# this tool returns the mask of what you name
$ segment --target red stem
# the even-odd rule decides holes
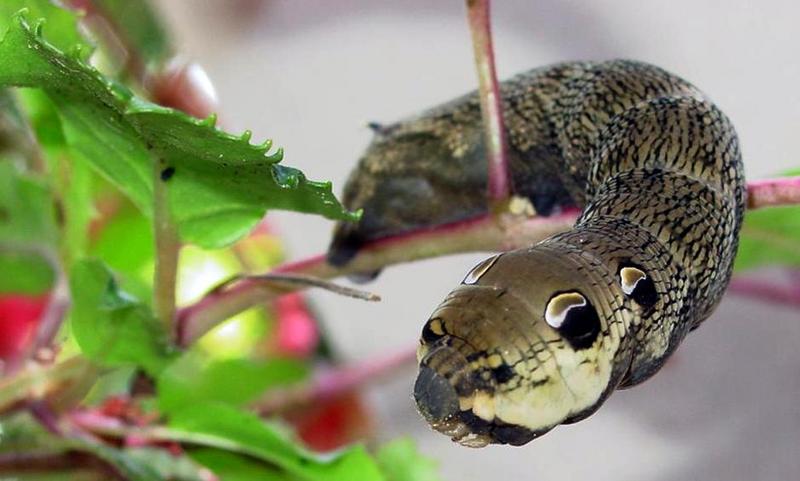
[[[763,301],[771,301],[783,304],[790,305],[800,306],[800,286],[790,285],[789,286],[745,277],[739,277],[732,280],[729,286],[729,292],[746,297],[757,299]]]
[[[330,399],[359,387],[378,378],[389,374],[395,371],[412,365],[416,358],[416,348],[396,352],[371,360],[358,362],[321,371],[311,382],[294,388],[269,392],[266,397],[257,403],[258,411],[263,415],[267,415],[282,411],[288,407],[320,402]]]
[[[748,209],[756,209],[770,206],[791,205],[800,204],[800,176],[788,177],[760,180],[748,183]]]
[[[499,206],[509,199],[511,190],[506,138],[502,110],[502,99],[496,72],[490,20],[490,0],[466,0],[469,24],[473,45],[475,60],[479,83],[479,91],[488,163],[488,197],[491,205]]]
[[[457,253],[508,250],[529,245],[548,236],[565,230],[573,224],[577,216],[577,210],[570,209],[560,214],[548,217],[518,218],[509,217],[507,222],[498,222],[496,217],[488,215],[465,221],[435,227],[376,241],[364,246],[346,266],[336,267],[327,263],[323,254],[311,258],[277,267],[273,273],[293,273],[328,279],[361,272],[371,272],[390,265]],[[177,316],[177,340],[179,345],[189,345],[220,322],[246,309],[271,298],[297,289],[281,289],[279,293],[260,282],[245,279],[226,289],[213,291],[196,303],[179,310]]]

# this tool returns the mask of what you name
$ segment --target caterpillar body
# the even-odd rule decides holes
[[[608,62],[572,62],[536,69],[501,83],[514,194],[529,198],[538,215],[546,216],[569,205],[582,209],[573,228],[530,247],[496,255],[476,265],[435,310],[423,328],[418,354],[420,368],[413,392],[419,410],[432,427],[464,445],[478,447],[491,443],[522,445],[562,423],[576,422],[592,414],[615,389],[641,383],[656,372],[686,335],[713,312],[730,280],[745,204],[743,169],[737,136],[728,118],[695,86],[653,65],[616,59]],[[466,219],[486,212],[486,166],[478,97],[473,93],[411,119],[376,129],[376,137],[345,187],[344,201],[349,208],[364,208],[361,224],[337,226],[328,260],[345,264],[365,242],[425,227]]]

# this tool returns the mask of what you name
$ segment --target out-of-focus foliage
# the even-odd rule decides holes
[[[364,435],[352,426],[369,426],[356,392],[349,392],[342,402],[319,404],[321,432],[297,411],[285,421],[260,418],[251,409],[265,396],[309,382],[321,334],[299,296],[288,298],[276,307],[264,306],[231,319],[189,348],[175,345],[175,327],[156,319],[150,306],[155,255],[153,226],[155,185],[165,189],[171,214],[184,244],[179,265],[177,300],[187,303],[230,274],[273,266],[283,255],[275,237],[262,229],[250,233],[267,209],[279,208],[340,219],[356,219],[333,197],[330,184],[310,181],[299,171],[279,164],[283,151],[268,154],[271,144],[251,145],[248,133],[234,137],[215,128],[213,117],[203,121],[149,102],[133,93],[147,91],[144,85],[125,86],[92,65],[116,65],[112,48],[95,49],[79,30],[79,16],[48,0],[4,0],[0,5],[0,143],[0,326],[5,337],[0,352],[3,361],[27,352],[42,320],[64,308],[68,322],[58,338],[57,350],[36,352],[56,357],[42,364],[31,361],[0,381],[0,453],[71,462],[88,456],[94,462],[74,468],[2,472],[15,479],[93,480],[119,477],[133,481],[283,480],[332,481],[433,481],[432,466],[407,443],[393,444],[374,454],[360,444],[341,447],[345,442]],[[148,66],[162,64],[171,54],[168,36],[150,6],[140,1],[93,0],[91,4]],[[310,431],[326,433],[325,455],[310,451],[289,424],[307,441]],[[6,410],[16,405],[45,407],[36,420],[26,415],[7,415]],[[345,423],[338,414],[344,409],[350,415]]]
[[[353,219],[354,215],[345,211],[332,194],[331,184],[308,181],[300,171],[277,164],[284,157],[281,150],[267,155],[271,142],[255,145],[249,143],[249,131],[238,137],[216,130],[214,117],[201,121],[180,112],[153,104],[137,97],[127,88],[105,77],[83,60],[83,54],[88,48],[85,42],[73,44],[66,53],[47,41],[42,22],[28,23],[29,15],[17,14],[0,26],[5,33],[0,45],[0,86],[20,86],[41,88],[50,96],[58,110],[64,134],[74,156],[90,164],[130,197],[146,214],[152,211],[153,180],[169,183],[169,197],[173,216],[183,240],[207,247],[224,246],[242,237],[261,219],[269,207],[321,214],[336,219]]]

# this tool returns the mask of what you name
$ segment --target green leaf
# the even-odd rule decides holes
[[[85,256],[88,242],[88,228],[94,211],[93,198],[93,177],[88,163],[78,161],[70,162],[68,149],[61,122],[54,103],[39,89],[20,89],[20,97],[43,154],[47,160],[51,174],[51,182],[61,205],[61,251],[65,265],[70,265],[72,260]]]
[[[0,5],[0,36],[4,35],[9,28],[14,24],[13,17],[19,11],[25,9],[29,18],[40,19],[46,19],[47,25],[47,31],[43,34],[46,41],[62,51],[70,51],[79,55],[81,59],[86,60],[92,54],[92,47],[81,34],[78,25],[78,18],[75,13],[56,6],[53,0],[1,0]]]
[[[297,477],[282,471],[272,466],[248,457],[218,449],[207,448],[189,449],[189,455],[199,463],[208,468],[223,481],[298,481]]]
[[[0,160],[0,241],[8,244],[13,243],[24,245],[34,244],[42,246],[53,246],[58,235],[55,225],[55,216],[49,191],[45,185],[34,178],[21,173],[9,162]]]
[[[112,216],[106,218],[106,222],[102,225],[94,238],[89,250],[92,256],[102,259],[114,272],[119,274],[128,291],[140,299],[150,299],[152,295],[152,274],[154,254],[154,240],[151,222],[129,202],[124,199],[120,199],[120,204]]]
[[[271,464],[298,478],[313,481],[380,481],[384,479],[377,466],[362,446],[356,445],[332,455],[318,456],[303,449],[287,436],[283,430],[276,425],[265,422],[254,414],[222,404],[214,403],[198,403],[173,414],[170,420],[170,425],[175,431],[184,433],[183,442],[217,448],[242,454]]]
[[[376,456],[381,469],[388,481],[441,481],[436,462],[418,452],[412,440],[407,438],[402,438],[393,441],[381,447]]]
[[[11,162],[0,159],[0,270],[2,274],[0,282],[0,292],[11,292],[33,294],[42,293],[48,290],[53,284],[55,277],[51,263],[45,256],[50,255],[54,257],[57,234],[55,223],[55,214],[49,192],[46,186],[33,177],[20,173]]]
[[[100,262],[88,260],[76,263],[70,274],[70,287],[73,298],[73,306],[71,314],[71,323],[74,336],[84,355],[95,361],[108,366],[120,366],[139,365],[152,375],[157,375],[170,360],[171,356],[162,327],[149,308],[120,290],[110,271]]]
[[[270,207],[324,215],[329,218],[355,220],[357,216],[344,210],[332,193],[330,183],[309,182],[299,170],[277,164],[282,158],[282,151],[269,155],[270,141],[260,145],[249,144],[249,133],[237,137],[214,129],[214,118],[200,121],[182,113],[138,99],[126,88],[107,79],[78,57],[64,54],[39,35],[22,16],[17,16],[0,45],[0,86],[23,86],[43,88],[58,106],[67,140],[74,154],[86,160],[130,197],[136,205],[149,214],[152,210],[153,162],[159,162],[163,181],[168,183],[171,211],[183,240],[211,248],[229,244],[246,234]]]
[[[35,295],[42,294],[50,290],[55,280],[55,276],[51,264],[40,255],[10,250],[6,252],[0,252],[0,293],[13,293],[29,295]]]
[[[783,206],[746,211],[744,222],[741,232],[739,248],[734,268],[738,272],[766,265],[793,266],[800,266],[800,206]],[[800,171],[794,171],[783,174],[787,176],[800,175]]]
[[[158,380],[157,389],[160,409],[164,412],[174,412],[192,404],[205,401],[217,401],[232,405],[242,405],[254,400],[270,388],[297,382],[308,376],[308,368],[306,364],[296,360],[286,359],[277,359],[262,361],[243,359],[215,360],[196,350],[192,350],[185,353],[162,372]]]

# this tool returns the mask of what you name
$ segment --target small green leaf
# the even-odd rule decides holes
[[[124,199],[119,199],[119,206],[111,216],[100,227],[88,250],[92,256],[102,259],[114,272],[119,274],[128,291],[140,299],[149,300],[153,294],[151,285],[154,254],[154,242],[151,222],[129,202]]]
[[[93,48],[81,34],[78,25],[78,18],[75,13],[56,6],[54,0],[1,0],[0,5],[0,37],[2,37],[13,23],[12,16],[21,10],[25,9],[30,19],[47,19],[42,32],[46,41],[65,52],[73,52],[77,45],[81,59],[86,60],[91,55]]]
[[[171,356],[162,327],[148,307],[132,298],[119,289],[110,271],[100,261],[80,261],[73,267],[70,277],[70,287],[73,298],[73,305],[71,316],[72,331],[84,355],[95,361],[108,366],[120,366],[139,365],[152,375],[157,375],[170,360]]]
[[[43,184],[33,177],[20,173],[11,162],[0,159],[0,271],[2,275],[0,282],[0,292],[11,292],[31,294],[43,293],[52,286],[55,276],[51,263],[45,256],[50,255],[54,257],[57,234],[55,223],[55,215],[49,191]]]
[[[302,449],[278,426],[264,421],[254,414],[225,405],[216,403],[197,403],[173,414],[170,420],[170,426],[177,432],[183,432],[182,441],[202,446],[217,448],[249,456],[273,465],[298,478],[310,481],[383,481],[384,479],[376,464],[363,447],[357,445],[331,455],[319,456]]]
[[[299,170],[277,164],[282,159],[282,150],[268,155],[271,144],[252,145],[246,136],[235,136],[216,130],[213,118],[201,121],[174,110],[158,106],[137,98],[127,88],[111,81],[77,57],[64,54],[36,33],[23,16],[16,16],[0,45],[0,86],[22,86],[42,88],[51,96],[61,116],[65,136],[73,154],[85,160],[129,196],[136,205],[149,215],[152,210],[153,162],[158,162],[163,170],[162,182],[167,182],[172,213],[183,240],[213,249],[229,244],[248,233],[269,207],[323,215],[332,219],[356,220],[357,216],[344,210],[333,194],[330,183],[309,182]]]
[[[253,459],[249,457],[218,449],[207,448],[189,449],[189,455],[199,463],[207,467],[223,481],[298,481],[300,478],[282,471],[275,467]]]
[[[42,294],[50,290],[55,280],[55,275],[49,262],[37,254],[10,251],[0,253],[0,293],[13,293],[29,295]]]
[[[165,369],[159,377],[157,387],[160,409],[164,412],[174,412],[194,403],[206,401],[216,401],[233,405],[242,405],[254,400],[270,388],[293,383],[304,379],[308,374],[307,364],[289,359],[277,359],[262,361],[243,359],[215,360],[196,350],[192,350],[185,353]]]
[[[88,239],[88,229],[94,210],[92,195],[94,179],[88,163],[78,161],[70,162],[68,149],[61,122],[54,103],[39,89],[20,89],[20,96],[29,120],[51,172],[51,182],[61,205],[61,250],[65,264],[69,265],[73,260],[86,255]]]
[[[380,467],[386,477],[387,481],[441,481],[436,462],[418,452],[412,440],[407,438],[402,438],[393,441],[381,447],[376,456]]]
[[[767,265],[786,266],[800,266],[800,206],[781,206],[746,211],[741,233],[739,248],[734,268],[738,272]],[[800,171],[786,172],[786,176],[800,175]]]
[[[34,178],[20,173],[11,163],[0,159],[0,242],[11,244],[50,246],[54,245],[57,238],[57,231],[55,225],[55,216],[49,191],[45,185]]]

